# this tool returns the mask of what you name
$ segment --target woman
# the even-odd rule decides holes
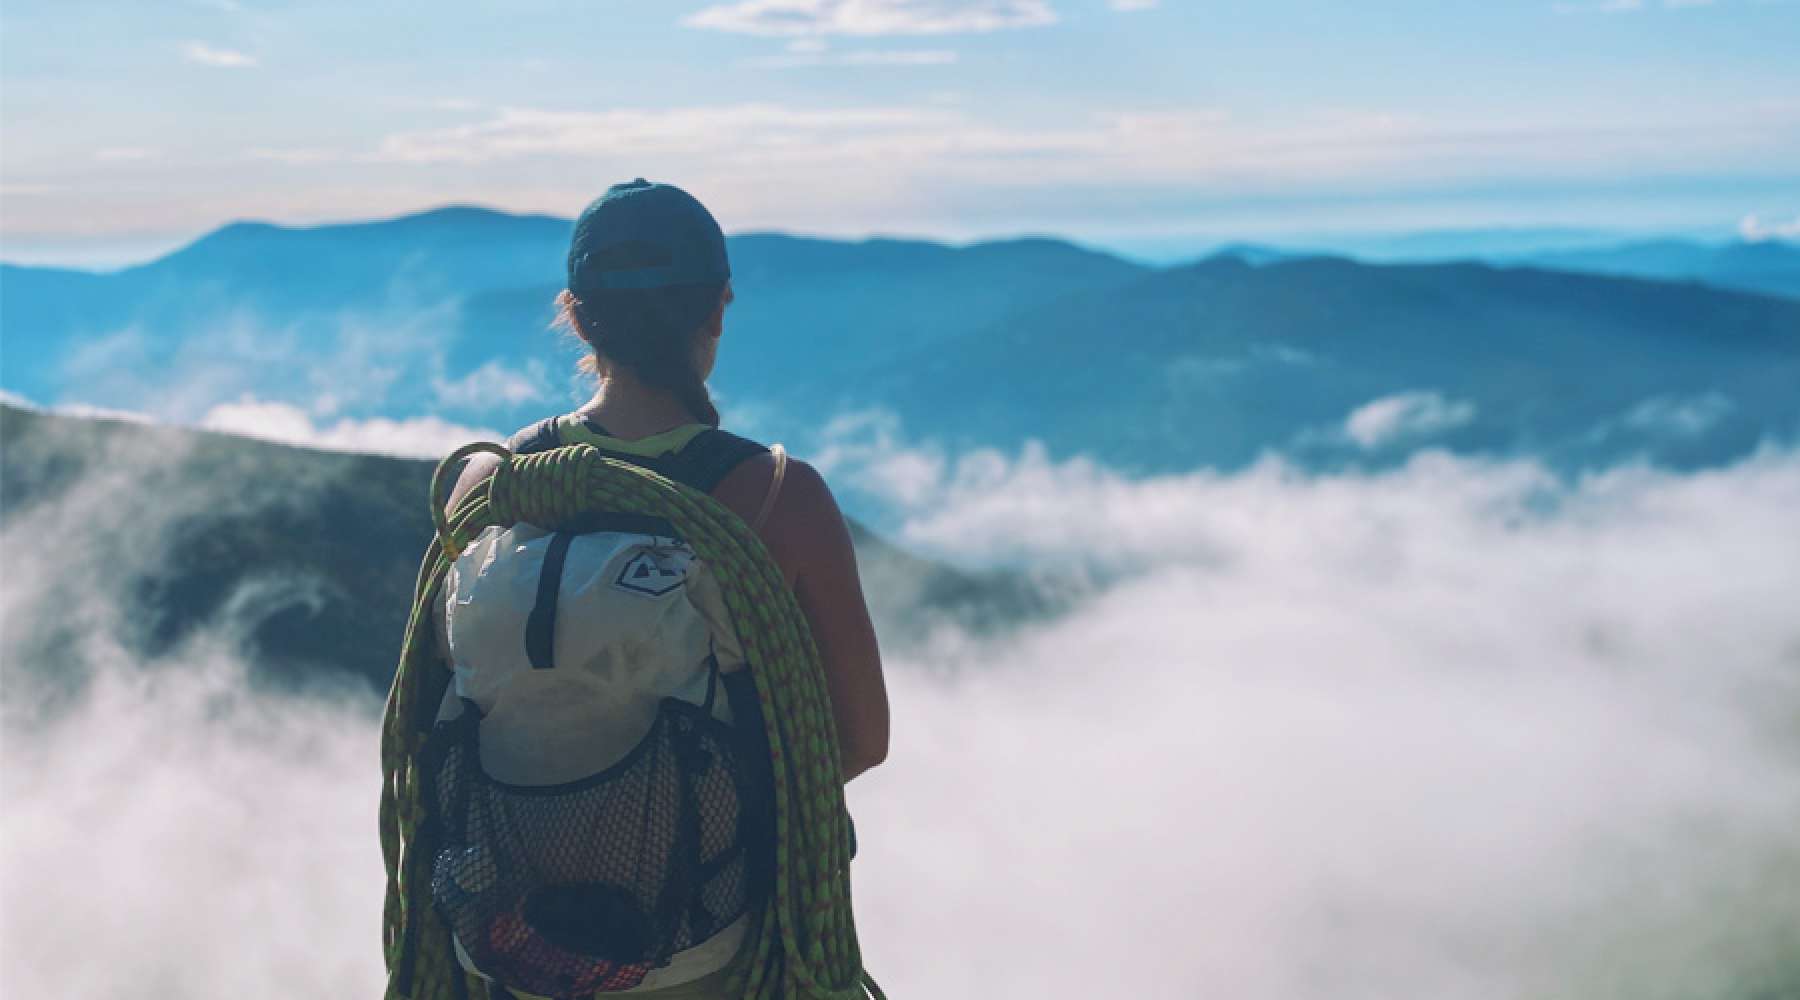
[[[676,187],[638,180],[611,188],[577,220],[568,260],[568,288],[559,298],[561,322],[591,348],[583,367],[599,376],[594,398],[573,413],[539,421],[515,434],[506,447],[518,454],[582,443],[710,494],[757,530],[809,623],[823,663],[846,781],[882,762],[888,747],[888,709],[878,649],[860,584],[847,525],[817,470],[778,451],[718,429],[719,418],[704,384],[715,363],[726,308],[733,299],[724,238],[717,223],[700,203]],[[734,943],[720,932],[715,942],[680,953],[658,978],[628,993],[663,998],[717,996]],[[496,459],[481,454],[466,466],[448,504],[452,508],[495,467]],[[748,675],[715,665],[734,704],[741,708]],[[450,651],[456,627],[439,605],[439,647]]]

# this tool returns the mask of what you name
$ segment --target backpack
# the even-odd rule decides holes
[[[437,849],[430,870],[431,901],[451,931],[456,957],[465,969],[509,989],[542,997],[571,997],[684,982],[712,973],[732,960],[771,878],[773,815],[767,746],[753,685],[713,573],[668,521],[657,517],[601,510],[553,532],[525,523],[486,529],[455,559],[444,586],[451,680],[422,760]],[[559,425],[543,446],[562,444],[567,428]],[[762,508],[771,507],[779,474]]]

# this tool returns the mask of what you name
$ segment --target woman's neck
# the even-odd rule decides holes
[[[624,439],[638,439],[675,427],[696,422],[698,418],[669,390],[646,385],[628,373],[614,372],[603,376],[594,396],[576,412],[600,424],[609,435]]]

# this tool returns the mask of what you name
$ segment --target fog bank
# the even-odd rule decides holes
[[[871,968],[895,997],[1224,996],[1247,998],[1753,997],[1800,989],[1800,682],[1800,455],[1776,452],[1692,477],[1629,469],[1569,485],[1526,463],[1493,464],[1427,456],[1388,474],[1310,477],[1270,464],[1240,474],[1131,481],[1094,465],[991,456],[931,470],[901,514],[906,539],[971,558],[1090,569],[1105,589],[1069,616],[996,639],[941,632],[916,656],[889,664],[896,737],[890,762],[851,788],[862,852],[854,868],[859,922]],[[96,671],[79,698],[49,712],[15,642],[21,599],[16,575],[7,595],[1,979],[10,995],[343,996],[380,989],[375,706],[248,693],[228,623],[156,664],[131,663],[95,638],[69,648]],[[91,594],[79,561],[33,563],[30,593]],[[55,523],[18,518],[0,540],[14,553]],[[106,615],[81,614],[103,636]]]

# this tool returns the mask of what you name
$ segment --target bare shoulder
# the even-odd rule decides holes
[[[791,583],[849,555],[849,536],[834,497],[821,474],[808,462],[790,457],[775,503],[759,533]],[[746,521],[753,520],[762,507],[773,480],[776,463],[772,454],[761,454],[742,462],[721,482],[713,495]]]
[[[771,453],[760,453],[746,459],[735,466],[721,479],[712,492],[713,497],[746,521],[751,521],[760,509],[772,481],[776,462]]]
[[[772,545],[781,547],[795,554],[800,575],[834,572],[847,563],[853,564],[854,558],[849,531],[835,498],[822,475],[809,462],[790,460],[781,492],[764,530]]]

